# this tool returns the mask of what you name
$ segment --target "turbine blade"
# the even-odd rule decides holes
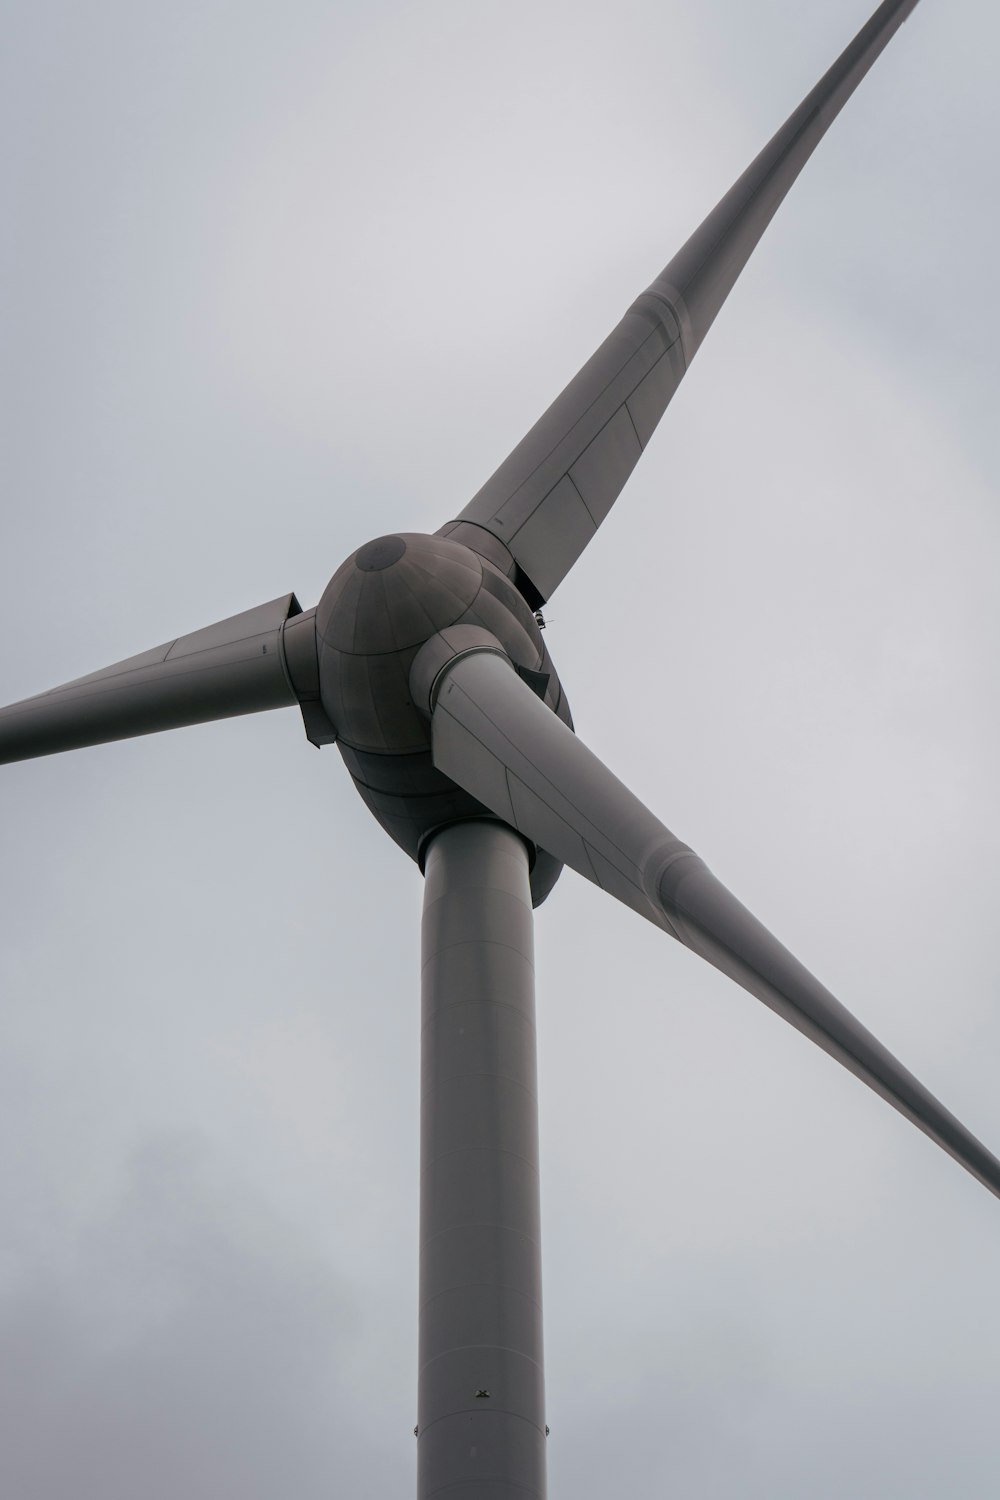
[[[309,631],[296,630],[294,651],[285,650],[285,622],[310,622],[313,615],[303,615],[294,594],[289,594],[99,671],[0,710],[0,764],[159,731],[294,704],[308,696]]]
[[[533,607],[545,601],[574,564],[616,500],[715,317],[780,204],[822,136],[887,43],[916,6],[917,0],[885,0],[827,73],[564,390],[460,514],[440,530],[493,558],[498,537],[513,559],[517,581]]]
[[[727,891],[692,850],[673,835],[542,702],[499,655],[478,651],[457,657],[440,672],[432,715],[432,752],[435,765],[490,810],[533,842],[653,922],[740,984],[835,1058],[962,1164],[977,1179],[1000,1197],[1000,1162]]]

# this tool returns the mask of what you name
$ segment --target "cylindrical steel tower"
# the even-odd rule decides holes
[[[532,907],[527,850],[518,835],[498,822],[457,823],[435,837],[427,853],[423,925],[420,1267],[420,1364],[418,1406],[418,1500],[524,1500],[545,1495],[545,1443]]]

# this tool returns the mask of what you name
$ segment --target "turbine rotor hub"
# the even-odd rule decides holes
[[[321,699],[342,744],[373,754],[407,754],[429,749],[429,724],[408,689],[412,660],[427,639],[455,624],[479,625],[493,634],[516,665],[538,671],[547,655],[532,611],[509,577],[465,545],[443,537],[404,533],[378,537],[358,549],[333,576],[317,607],[316,621]]]
[[[568,708],[531,607],[510,578],[492,561],[449,537],[402,533],[375,538],[354,552],[335,573],[317,606],[316,621],[320,695],[325,712],[336,727],[338,747],[362,797],[385,829],[417,859],[432,833],[456,820],[493,815],[433,766],[427,706],[416,702],[409,683],[413,662],[425,642],[452,626],[475,627],[493,637],[554,711],[569,722]],[[545,872],[539,855],[531,882],[539,901],[551,884],[558,867]]]

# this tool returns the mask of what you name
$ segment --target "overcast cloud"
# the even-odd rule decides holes
[[[459,510],[866,18],[870,0],[389,2],[4,0],[0,71],[2,508],[0,700],[12,701],[293,589],[308,608],[347,553],[386,530],[432,530]],[[0,1491],[11,1500],[252,1500],[411,1494],[415,1462],[419,874],[374,825],[332,749],[316,754],[292,710],[4,768],[0,777]],[[601,535],[551,602],[548,638],[585,740],[988,1145],[1000,1151],[997,869],[999,838],[996,185],[999,14],[987,0],[927,0],[888,48],[784,205]],[[537,920],[550,1493],[561,1500],[668,1494],[699,1500],[981,1500],[1000,1491],[999,1204],[889,1108],[741,991],[568,872]]]

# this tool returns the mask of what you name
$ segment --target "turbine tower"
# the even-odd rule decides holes
[[[339,566],[314,609],[288,594],[1,711],[0,760],[7,762],[282,706],[297,706],[312,745],[336,746],[362,798],[383,828],[424,872],[418,1490],[421,1500],[503,1500],[546,1494],[532,917],[566,864],[730,977],[840,1062],[1000,1197],[1000,1163],[734,898],[692,849],[647,809],[575,735],[567,698],[542,633],[542,609],[598,530],[627,481],[708,330],[785,195],[830,124],[918,0],[885,0],[837,61],[478,493],[433,535],[403,532],[370,540]]]

